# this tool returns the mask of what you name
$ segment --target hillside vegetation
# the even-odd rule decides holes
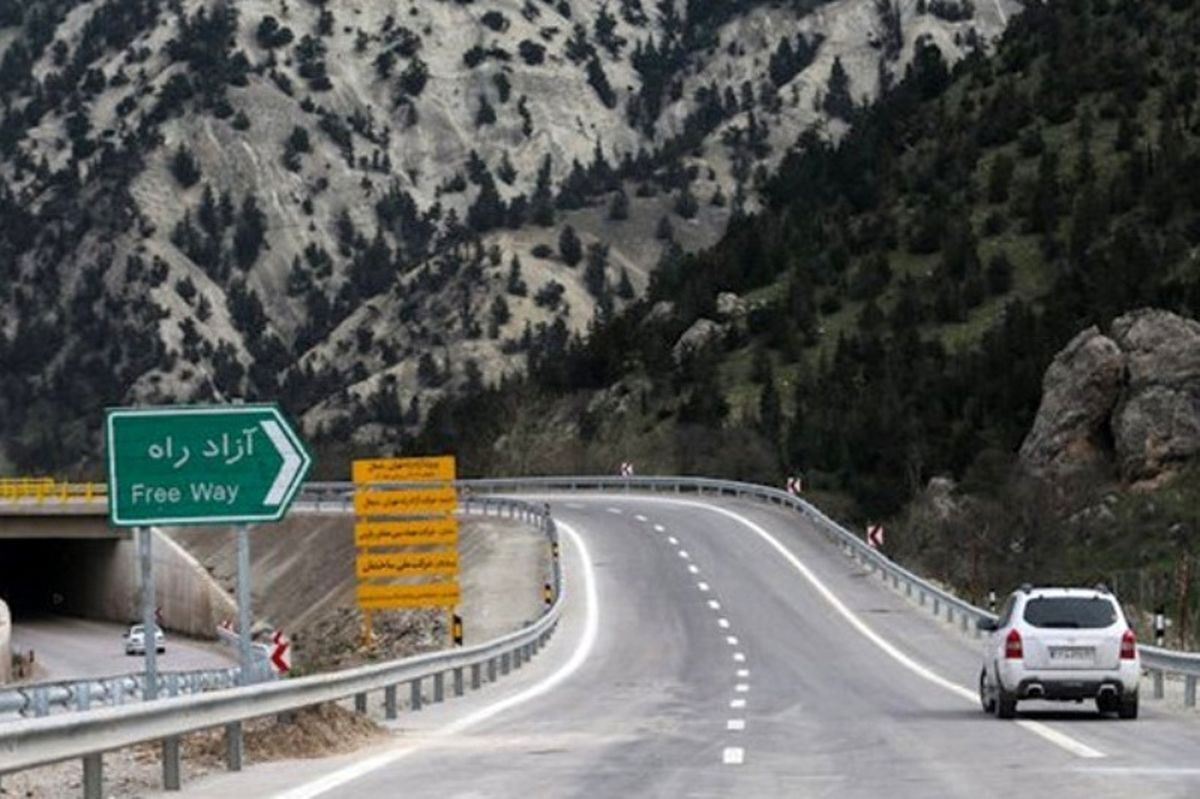
[[[579,342],[561,341],[559,351],[530,360],[529,402],[511,407],[516,416],[547,394],[584,410],[576,431],[592,452],[584,457],[547,444],[540,467],[603,466],[639,456],[647,470],[694,470],[775,481],[802,472],[811,487],[849,493],[862,516],[894,514],[935,474],[964,475],[977,460],[1011,459],[1037,411],[1042,375],[1053,354],[1077,331],[1139,306],[1154,305],[1194,316],[1200,309],[1200,116],[1196,107],[1200,12],[1193,3],[1088,1],[1032,4],[1012,22],[993,57],[976,55],[950,70],[934,47],[919,47],[905,80],[872,109],[856,113],[854,130],[837,146],[806,134],[766,187],[767,210],[735,219],[720,245],[692,257],[679,253],[655,273],[648,298]],[[706,317],[718,323],[704,346],[672,351],[681,334]],[[743,312],[720,309],[722,291],[743,295]],[[489,441],[488,432],[462,428],[456,435]],[[510,438],[521,426],[510,419],[496,423]],[[503,458],[483,445],[479,458]]]
[[[0,458],[27,469],[92,468],[98,462],[100,421],[104,405],[245,399],[280,400],[314,440],[392,446],[423,422],[433,402],[519,371],[527,354],[624,307],[645,291],[649,273],[669,245],[691,251],[716,242],[730,217],[757,207],[757,188],[801,131],[817,123],[836,135],[859,103],[905,68],[919,42],[936,42],[951,60],[982,46],[1001,30],[1016,2],[818,0],[407,0],[0,0],[0,370]]]

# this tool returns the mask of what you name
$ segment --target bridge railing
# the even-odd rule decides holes
[[[0,502],[17,503],[59,503],[77,501],[88,502],[105,498],[107,489],[104,483],[78,482],[60,482],[50,478],[0,478]]]

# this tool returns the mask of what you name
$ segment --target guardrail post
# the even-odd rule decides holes
[[[1185,685],[1184,700],[1185,706],[1192,708],[1196,707],[1197,679],[1196,675],[1187,675],[1185,678]]]
[[[905,580],[905,595],[907,598],[911,598],[913,593],[913,585],[911,580]]]
[[[365,715],[367,712],[367,697],[366,693],[357,693],[354,697],[355,712],[361,715]]]
[[[1160,669],[1152,670],[1153,686],[1153,697],[1156,699],[1163,699],[1165,694],[1164,687],[1164,671]]]
[[[410,706],[413,711],[419,711],[422,707],[421,684],[420,679],[415,679],[410,682]]]
[[[935,616],[940,615],[940,600],[937,596],[933,596],[933,613]]]
[[[228,771],[241,771],[243,766],[243,727],[242,722],[236,721],[225,724],[226,752],[226,763]]]
[[[89,710],[91,703],[91,680],[85,680],[76,684],[75,689],[76,709],[82,711]]]
[[[493,657],[487,660],[488,682],[493,683],[497,681],[497,659]]]
[[[458,667],[453,670],[453,685],[454,695],[457,697],[461,697],[465,694],[464,685],[464,672],[462,667]]]
[[[385,719],[394,721],[397,717],[397,690],[395,685],[385,686],[384,696]]]
[[[509,674],[511,667],[511,656],[508,652],[502,654],[500,659],[501,663],[501,674],[505,675]]]
[[[163,788],[168,791],[177,791],[181,789],[180,736],[172,736],[162,741]]]
[[[480,690],[482,683],[482,664],[476,663],[471,665],[471,690]]]
[[[82,758],[83,768],[83,791],[84,799],[103,799],[103,774],[102,755],[98,753],[86,755]]]
[[[965,612],[959,615],[961,615],[960,621],[961,631],[965,633],[968,632],[969,626],[969,620],[968,616]]]
[[[434,676],[434,694],[433,701],[436,703],[440,703],[444,701],[444,672],[437,672]]]

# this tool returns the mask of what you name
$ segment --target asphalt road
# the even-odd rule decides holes
[[[86,677],[98,678],[126,674],[142,670],[142,656],[126,656],[122,634],[129,628],[125,625],[67,617],[45,616],[36,618],[17,620],[13,628],[13,652],[34,651],[36,668],[34,679],[38,681],[63,680]],[[227,667],[236,664],[236,653],[215,643],[195,641],[168,633],[166,637],[166,652],[158,655],[157,664],[160,671],[179,671]]]
[[[402,715],[394,740],[371,751],[337,758],[257,765],[239,774],[220,774],[185,784],[184,796],[266,795],[287,799],[318,797],[749,797],[1055,797],[1063,799],[1200,796],[1200,718],[1164,711],[1144,700],[1141,721],[1101,720],[1090,705],[1022,704],[1018,722],[1001,722],[983,714],[974,698],[979,645],[933,619],[859,569],[793,513],[752,503],[719,503],[613,496],[550,499],[568,532],[563,553],[570,595],[562,628],[540,657],[509,679],[466,698]]]

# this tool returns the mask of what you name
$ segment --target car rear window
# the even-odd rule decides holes
[[[1024,615],[1025,622],[1040,628],[1083,629],[1105,628],[1113,624],[1117,618],[1115,607],[1111,600],[1101,597],[1043,597],[1031,599],[1025,606]]]

